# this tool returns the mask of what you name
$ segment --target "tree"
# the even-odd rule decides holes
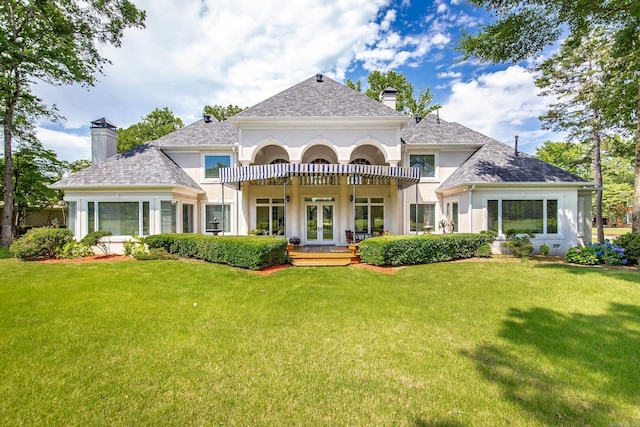
[[[121,153],[146,142],[157,139],[174,131],[183,127],[184,125],[181,119],[174,116],[173,112],[168,109],[168,106],[161,109],[156,108],[139,122],[125,129],[118,129],[117,134],[117,152]]]
[[[59,160],[54,150],[47,150],[38,141],[33,141],[28,144],[20,144],[14,154],[14,165],[12,182],[13,204],[13,210],[12,227],[17,235],[17,228],[31,213],[52,207],[62,200],[62,193],[47,187],[61,178],[65,168],[65,162]]]
[[[4,142],[4,197],[5,205],[2,221],[2,246],[8,246],[12,241],[13,200],[12,183],[14,170],[13,151],[13,136],[20,131],[19,121],[23,119],[28,123],[36,116],[56,117],[55,108],[47,108],[40,99],[33,94],[30,86],[37,80],[57,85],[68,84],[92,85],[95,81],[95,74],[101,72],[107,60],[100,54],[99,45],[110,44],[119,47],[125,29],[131,27],[144,27],[145,12],[137,9],[129,0],[104,0],[97,2],[50,0],[3,0],[0,5],[0,111]]]
[[[483,62],[501,63],[506,62],[518,62],[533,57],[560,38],[565,30],[569,32],[568,39],[576,41],[589,34],[596,28],[602,28],[614,43],[611,52],[611,59],[604,67],[604,81],[607,91],[600,95],[599,105],[607,120],[620,122],[630,134],[635,133],[635,178],[632,228],[633,232],[640,232],[640,71],[640,3],[635,0],[594,0],[586,1],[564,0],[531,0],[524,2],[517,0],[470,0],[474,5],[486,8],[494,13],[497,19],[493,23],[482,27],[476,35],[466,34],[461,38],[459,47],[466,60],[472,56]]]
[[[396,106],[396,110],[415,117],[424,117],[435,110],[441,107],[437,104],[429,106],[433,99],[433,95],[430,92],[429,88],[425,89],[421,88],[417,98],[414,97],[414,90],[413,86],[403,74],[392,71],[385,73],[378,71],[374,71],[368,75],[367,81],[369,86],[364,95],[376,100],[380,101],[380,96],[383,91],[390,87],[397,90]],[[362,86],[360,81],[354,82],[347,78],[346,85],[349,87],[360,92],[362,91]]]
[[[541,96],[554,96],[558,101],[550,105],[550,109],[541,118],[544,128],[568,132],[568,138],[590,146],[589,152],[592,154],[594,175],[596,187],[595,208],[595,216],[598,242],[604,242],[604,226],[602,200],[603,183],[601,161],[601,144],[608,131],[614,130],[615,125],[606,122],[603,118],[603,112],[600,103],[601,94],[606,90],[604,86],[604,69],[609,59],[609,43],[603,31],[596,30],[578,39],[568,39],[561,44],[560,52],[553,55],[535,69],[541,74],[535,81],[536,86],[542,89]]]
[[[535,156],[541,160],[559,167],[577,175],[581,177],[589,179],[593,175],[591,170],[592,162],[589,161],[590,155],[587,149],[579,143],[569,142],[561,142],[545,141],[542,145],[536,148]]]
[[[225,121],[228,118],[243,111],[245,109],[235,105],[229,104],[228,106],[214,105],[215,106],[206,105],[203,110],[203,114],[207,115],[211,115],[221,122]]]

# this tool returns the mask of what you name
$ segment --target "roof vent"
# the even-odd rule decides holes
[[[211,115],[207,114],[204,114],[203,117],[203,119],[205,123],[209,123],[212,122]]]
[[[514,138],[515,140],[515,145],[514,154],[517,158],[518,154],[518,142],[519,136],[517,135],[516,134]]]
[[[416,119],[415,120],[416,124],[420,123],[422,121],[422,117],[418,116],[414,118]]]
[[[316,81],[319,82],[323,82],[323,75],[321,73],[317,73],[319,74],[316,74]]]

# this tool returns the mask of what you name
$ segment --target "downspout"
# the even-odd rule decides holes
[[[222,235],[224,236],[225,217],[225,213],[224,196],[225,188],[224,190],[224,185],[225,184],[221,183],[222,195]]]
[[[475,183],[469,190],[468,201],[469,221],[469,232],[473,234],[473,211],[472,198],[472,194],[476,186]]]

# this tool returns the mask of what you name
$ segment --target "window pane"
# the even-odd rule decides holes
[[[193,205],[189,204],[183,204],[182,215],[182,233],[194,233],[193,214]]]
[[[123,236],[139,234],[139,202],[100,202],[98,205],[98,230],[111,231],[114,236]]]
[[[205,157],[205,178],[219,178],[219,168],[224,167],[230,167],[230,156],[226,155],[209,155]]]
[[[170,201],[161,201],[161,233],[176,233],[176,205]]]
[[[360,198],[356,197],[356,203],[360,204],[361,203],[368,203],[368,198]]]
[[[547,200],[547,233],[558,233],[558,200]]]
[[[95,224],[95,203],[93,202],[88,202],[87,216],[88,228],[88,232],[91,232],[96,231]]]
[[[271,218],[272,222],[272,226],[271,233],[274,235],[284,235],[284,206],[272,206],[272,216]]]
[[[453,232],[458,232],[458,227],[459,217],[458,219],[459,214],[458,203],[452,203],[452,208],[451,217],[450,221],[453,221]]]
[[[150,206],[149,202],[142,202],[143,210],[142,225],[143,223],[142,235],[147,237],[150,233]]]
[[[371,203],[376,203],[380,204],[384,203],[384,198],[371,198]]]
[[[74,202],[68,202],[67,207],[68,205],[67,220],[67,228],[71,230],[74,234],[75,236],[76,231],[75,227],[76,227],[77,204],[77,203],[78,202],[72,201]]]
[[[489,200],[487,208],[487,221],[488,219],[487,229],[492,231],[499,232],[498,225],[499,227],[498,220],[498,200]]]
[[[514,233],[543,233],[543,200],[503,200],[502,221],[502,229],[505,234]]]
[[[416,167],[420,168],[422,177],[435,177],[435,155],[410,155],[410,167]]]
[[[435,204],[418,204],[417,219],[418,231],[424,231],[426,226],[434,227],[435,215]],[[411,203],[410,208],[410,231],[416,232],[416,205]]]
[[[262,234],[267,234],[269,231],[269,206],[257,206],[256,209],[256,228],[262,232]]]
[[[231,220],[230,209],[230,205],[224,205],[224,222],[223,224],[222,205],[206,205],[206,229],[209,230],[213,227],[211,223],[216,218],[221,223],[217,226],[220,228],[226,233],[230,232],[230,224]]]
[[[355,215],[355,232],[364,233],[369,233],[368,226],[368,206],[364,206],[356,206]]]
[[[269,203],[269,199],[267,198],[258,198],[257,200],[256,198],[256,203],[259,204],[267,204]]]
[[[381,234],[384,232],[384,206],[371,206],[371,232],[377,232]]]

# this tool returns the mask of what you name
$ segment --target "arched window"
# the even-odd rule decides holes
[[[289,162],[289,161],[283,158],[277,158],[270,162],[270,164],[288,164]]]
[[[356,164],[367,165],[371,165],[371,162],[368,160],[364,158],[356,158],[349,163],[352,164]]]
[[[329,164],[331,163],[327,160],[323,158],[318,158],[313,160],[309,163],[314,164]]]

